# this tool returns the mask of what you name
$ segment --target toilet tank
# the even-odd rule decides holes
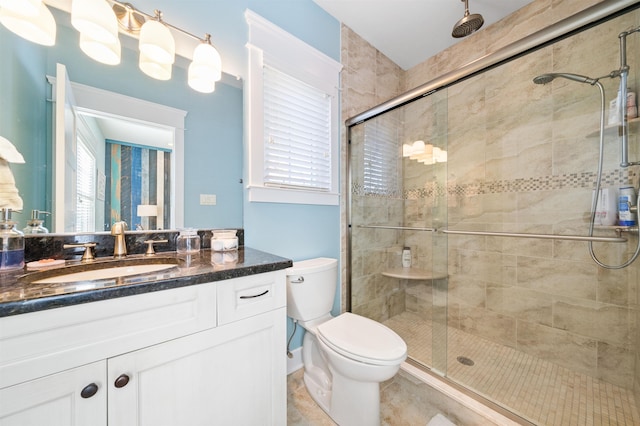
[[[295,262],[292,267],[286,270],[287,280],[287,306],[288,316],[296,320],[307,321],[329,314],[333,306],[338,276],[338,260],[330,258],[317,258]]]

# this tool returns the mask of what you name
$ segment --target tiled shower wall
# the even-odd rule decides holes
[[[552,233],[585,234],[597,159],[597,138],[587,136],[597,129],[599,100],[596,88],[564,80],[542,87],[530,83],[533,76],[546,72],[573,72],[598,77],[618,67],[617,33],[640,23],[637,11],[633,19],[625,18],[530,55],[527,61],[509,64],[449,88],[448,99],[447,227],[458,229]],[[448,249],[449,287],[449,325],[556,362],[562,365],[637,391],[639,383],[638,312],[640,261],[620,271],[600,269],[590,260],[586,243],[580,242],[450,236]],[[343,29],[343,112],[345,119],[394,96],[390,88],[410,89],[597,2],[539,0],[406,72],[399,71],[347,28]],[[413,304],[401,282],[379,276],[380,271],[399,262],[399,251],[408,240],[418,264],[428,266],[430,240],[393,231],[354,229],[353,233],[366,256],[354,256],[353,283],[361,276],[368,285],[354,288],[352,305],[361,307],[358,312],[382,320]],[[378,197],[372,201],[356,194],[353,215],[362,214],[362,221],[428,226],[433,199],[425,196],[425,186],[434,181],[431,170],[405,159],[402,197]],[[619,170],[617,143],[609,136],[606,143],[605,184],[615,186],[631,181],[638,186],[638,168]],[[627,257],[636,239],[627,245],[596,245],[596,252],[604,261],[615,263]],[[635,72],[630,88],[640,91],[637,53],[630,64]],[[412,126],[404,126],[401,143],[415,140]],[[608,95],[607,104],[615,90],[614,82],[605,82]],[[639,52],[639,40],[630,40],[629,52]],[[404,209],[402,220],[393,216],[398,209]],[[640,158],[637,147],[631,154],[632,160]],[[382,80],[379,70],[392,71]],[[380,89],[390,96],[379,100]],[[415,173],[416,167],[422,167],[426,174]],[[413,122],[409,117],[402,117],[406,124]],[[636,130],[633,145],[639,144]]]

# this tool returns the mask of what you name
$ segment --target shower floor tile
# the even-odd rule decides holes
[[[543,425],[640,425],[640,416],[631,391],[567,369],[508,347],[503,346],[450,327],[447,331],[447,369],[448,377],[483,396],[498,403],[534,423]],[[410,357],[428,366],[432,366],[432,322],[410,312],[404,312],[389,319],[384,323],[398,333],[407,342]],[[456,360],[461,355],[473,361],[472,367]]]

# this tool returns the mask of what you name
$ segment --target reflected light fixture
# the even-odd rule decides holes
[[[0,22],[8,29],[19,36],[29,41],[46,46],[51,46],[55,44],[56,34],[57,27],[53,16],[45,4],[40,0],[4,0],[0,2]]]
[[[193,55],[193,60],[188,69],[188,83],[191,88],[199,92],[206,93],[212,93],[215,89],[215,82],[221,80],[221,59],[219,53],[211,43],[210,38],[210,34],[206,34],[204,41],[195,48]]]
[[[415,160],[426,165],[429,165],[437,163],[447,162],[447,152],[437,147],[435,147],[431,144],[425,144],[425,141],[420,140],[415,142],[412,144],[403,144],[403,157],[407,157],[412,160]]]

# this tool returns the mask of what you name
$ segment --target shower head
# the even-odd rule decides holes
[[[588,77],[576,74],[566,73],[547,73],[535,77],[532,81],[536,84],[546,84],[550,82],[559,77],[583,83],[587,83],[593,85],[597,83],[598,79],[595,79]]]
[[[452,32],[452,36],[455,38],[459,38],[467,36],[481,28],[484,23],[483,17],[479,14],[470,14],[468,6],[468,0],[462,0],[465,4],[465,10],[464,17],[457,22],[454,26]]]

